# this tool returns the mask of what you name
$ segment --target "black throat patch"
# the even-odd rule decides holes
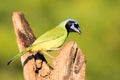
[[[68,21],[65,26],[65,28],[66,28],[68,33],[70,32],[74,32],[73,31],[70,27],[71,27],[73,23],[76,23],[73,21]]]

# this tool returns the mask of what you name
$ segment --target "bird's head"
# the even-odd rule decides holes
[[[69,34],[69,32],[76,32],[80,34],[81,34],[81,30],[79,25],[77,21],[73,19],[68,19],[63,22],[63,23]]]

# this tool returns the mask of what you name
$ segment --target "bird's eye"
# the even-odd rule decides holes
[[[74,24],[74,25],[77,29],[79,26],[78,24]]]

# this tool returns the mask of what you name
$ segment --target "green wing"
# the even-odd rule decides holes
[[[54,40],[60,37],[65,36],[67,37],[67,32],[65,28],[66,27],[55,27],[55,28],[45,33],[36,40],[33,44],[34,45],[44,42],[48,42],[52,40]]]

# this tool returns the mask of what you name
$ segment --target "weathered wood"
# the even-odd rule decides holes
[[[71,41],[69,42],[64,46],[63,47],[59,52],[58,56],[55,58],[54,63],[54,69],[52,73],[53,77],[52,77],[53,79],[51,80],[85,80],[85,67],[86,69],[85,61],[86,61],[85,57],[82,53],[80,49],[79,49],[77,45],[74,41]]]
[[[61,48],[59,52],[58,51],[58,55],[54,60],[54,69],[51,69],[46,62],[43,56],[43,55],[38,52],[28,52],[21,56],[21,61],[23,66],[24,78],[26,80],[85,80],[85,67],[86,69],[85,61],[86,61],[85,57],[82,53],[80,49],[79,49],[77,45],[74,41],[71,41],[69,42]],[[23,14],[20,12],[14,12],[12,18],[17,39],[18,46],[20,51],[21,51],[28,47],[34,42],[36,38],[31,29]]]
[[[27,80],[41,80],[41,77],[37,77],[40,75],[44,73],[44,75],[46,75],[45,73],[50,72],[49,67],[46,63],[43,56],[35,52],[27,52],[27,53],[22,56],[21,55],[21,60],[23,67],[24,79]],[[23,14],[20,12],[14,12],[12,18],[13,23],[14,25],[14,29],[16,34],[18,46],[20,51],[21,51],[28,47],[34,42],[36,38],[31,29]],[[39,70],[42,71],[45,65],[45,67],[48,67],[47,72],[45,71],[38,74]],[[43,66],[43,68],[40,67]]]

